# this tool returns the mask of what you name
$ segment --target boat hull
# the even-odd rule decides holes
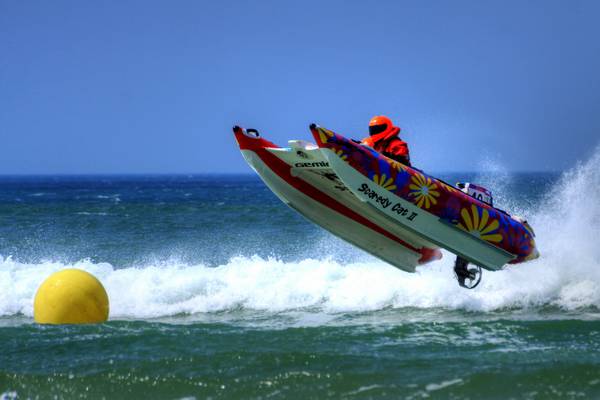
[[[330,166],[321,149],[309,143],[301,141],[290,141],[288,148],[281,148],[266,140],[250,134],[238,127],[234,132],[244,158],[273,192],[286,204],[311,221],[343,239],[373,255],[407,272],[414,272],[416,266],[441,258],[441,253],[435,244],[419,235],[415,234],[378,211],[368,203],[363,201],[347,188]]]

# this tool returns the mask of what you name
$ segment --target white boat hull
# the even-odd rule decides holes
[[[379,211],[367,202],[363,201],[347,188],[330,166],[321,149],[310,143],[299,141],[290,141],[290,148],[279,148],[263,140],[249,136],[242,132],[236,132],[243,156],[270,189],[286,204],[314,223],[369,253],[407,272],[413,272],[418,265],[441,258],[441,253],[435,244],[416,234]]]

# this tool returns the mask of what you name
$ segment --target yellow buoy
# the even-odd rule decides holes
[[[77,269],[66,269],[55,273],[46,279],[38,289],[34,301],[34,318],[37,323],[44,324],[74,324],[103,322],[107,320],[109,312],[109,303],[107,294],[103,286],[98,279],[88,272]]]

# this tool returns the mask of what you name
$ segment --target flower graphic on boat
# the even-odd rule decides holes
[[[461,191],[450,185],[446,184],[442,184],[441,186],[449,193],[454,194],[463,193],[465,193]]]
[[[334,137],[334,133],[324,128],[319,127],[318,129],[319,135],[321,142],[326,143],[330,140],[328,139]]]
[[[499,221],[495,219],[491,220],[489,218],[489,211],[483,207],[481,210],[481,216],[478,207],[473,204],[472,203],[470,212],[466,207],[461,210],[461,221],[458,225],[458,227],[474,236],[487,241],[497,243],[501,242],[503,237],[496,231],[499,227]]]
[[[379,175],[375,174],[372,179],[375,183],[390,191],[394,191],[397,187],[394,183],[394,182],[393,178],[389,177],[389,179],[384,172],[382,175]]]
[[[392,160],[390,160],[389,163],[393,169],[395,169],[399,171],[406,171],[407,169],[407,167],[403,164],[399,162]]]
[[[523,259],[527,261],[528,261],[536,259],[540,256],[540,254],[536,247],[535,240],[531,238],[529,246],[529,254]]]
[[[336,149],[335,154],[344,161],[347,161],[348,157],[344,152],[343,150],[337,150]]]
[[[450,196],[443,205],[440,216],[441,219],[446,221],[455,225],[458,224],[460,218],[461,204],[460,200],[456,197]]]
[[[531,260],[539,257],[539,253],[536,249],[535,239],[527,232],[519,236],[517,231],[516,245],[518,253],[520,256],[524,257],[524,260]]]
[[[437,185],[429,178],[417,173],[418,174],[413,175],[411,180],[412,182],[409,186],[410,191],[408,196],[413,196],[417,207],[429,209],[431,205],[437,205],[437,198],[441,195],[437,190]]]

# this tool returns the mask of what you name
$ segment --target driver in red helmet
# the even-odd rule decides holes
[[[398,135],[400,131],[400,127],[395,127],[390,119],[385,116],[375,116],[370,120],[369,127],[369,132],[370,136],[362,140],[362,143],[367,145],[384,155],[406,165],[410,166],[410,157],[407,143],[401,140]]]

